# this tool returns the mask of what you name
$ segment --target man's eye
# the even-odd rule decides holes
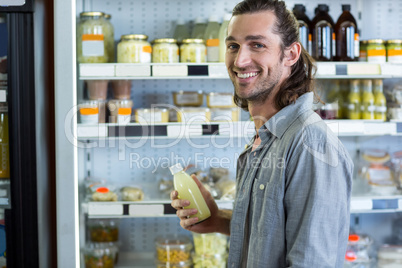
[[[262,44],[254,44],[254,47],[257,48],[262,48],[265,46]]]
[[[237,49],[238,47],[238,45],[234,44],[229,44],[227,47],[227,49]]]

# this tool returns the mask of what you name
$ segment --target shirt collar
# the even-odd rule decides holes
[[[312,91],[304,94],[297,98],[295,102],[283,108],[272,117],[262,126],[258,132],[262,141],[263,141],[269,137],[271,133],[278,138],[281,138],[287,129],[301,114],[307,110],[312,110],[313,98],[314,95]]]

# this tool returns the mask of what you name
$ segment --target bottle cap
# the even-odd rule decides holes
[[[325,4],[319,4],[318,7],[318,11],[322,11],[327,12],[329,11],[329,6]]]
[[[226,13],[224,16],[224,21],[229,21],[231,19],[232,15],[231,13]]]
[[[351,5],[349,4],[345,4],[343,5],[342,6],[342,11],[350,11],[351,9]]]
[[[181,164],[179,163],[178,163],[174,165],[169,168],[172,174],[173,175],[183,170],[183,168]]]
[[[211,15],[209,18],[209,22],[219,22],[218,19],[219,18],[215,15]]]
[[[194,19],[194,24],[201,24],[206,23],[206,20],[204,18],[200,17],[196,17],[195,21]]]
[[[180,18],[176,20],[176,25],[184,25],[185,23],[184,19]]]
[[[302,4],[295,4],[294,9],[293,7],[293,11],[300,12],[305,12],[306,10],[305,6]]]

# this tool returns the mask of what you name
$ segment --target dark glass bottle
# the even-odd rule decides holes
[[[335,49],[335,44],[334,23],[331,17],[328,13],[329,9],[328,5],[320,4],[317,11],[316,15],[313,19],[311,23],[312,43],[312,56],[318,61],[331,61],[336,54]]]
[[[294,8],[293,9],[293,13],[298,21],[299,25],[299,35],[301,44],[302,44],[306,51],[308,51],[311,55],[312,51],[311,47],[312,45],[312,39],[310,31],[311,21],[305,13],[306,9],[304,5],[300,4],[295,4]]]
[[[334,29],[335,29],[336,41],[336,55],[334,60],[339,61],[357,61],[359,58],[359,37],[357,25],[356,20],[350,12],[351,6],[348,4],[342,5],[342,9],[343,13],[339,17]]]

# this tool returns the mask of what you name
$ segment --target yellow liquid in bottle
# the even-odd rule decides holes
[[[193,178],[182,170],[174,174],[174,187],[178,194],[178,199],[190,200],[190,205],[183,208],[194,208],[198,210],[197,214],[191,216],[191,218],[198,217],[198,223],[205,220],[211,216],[210,211],[201,193],[199,188]]]
[[[6,113],[0,113],[0,179],[9,179],[10,177],[9,153],[9,143],[8,122],[8,114]]]
[[[370,92],[364,91],[366,92],[363,92],[362,111],[362,119],[370,120],[375,119],[374,115],[375,111],[374,100],[374,95]]]
[[[348,96],[348,118],[351,119],[356,120],[361,119],[360,106],[360,93],[358,92],[350,92]]]
[[[376,108],[375,115],[375,119],[386,121],[386,113],[387,109],[386,104],[386,98],[382,92],[377,92],[374,96],[375,102],[374,100],[374,104]]]

